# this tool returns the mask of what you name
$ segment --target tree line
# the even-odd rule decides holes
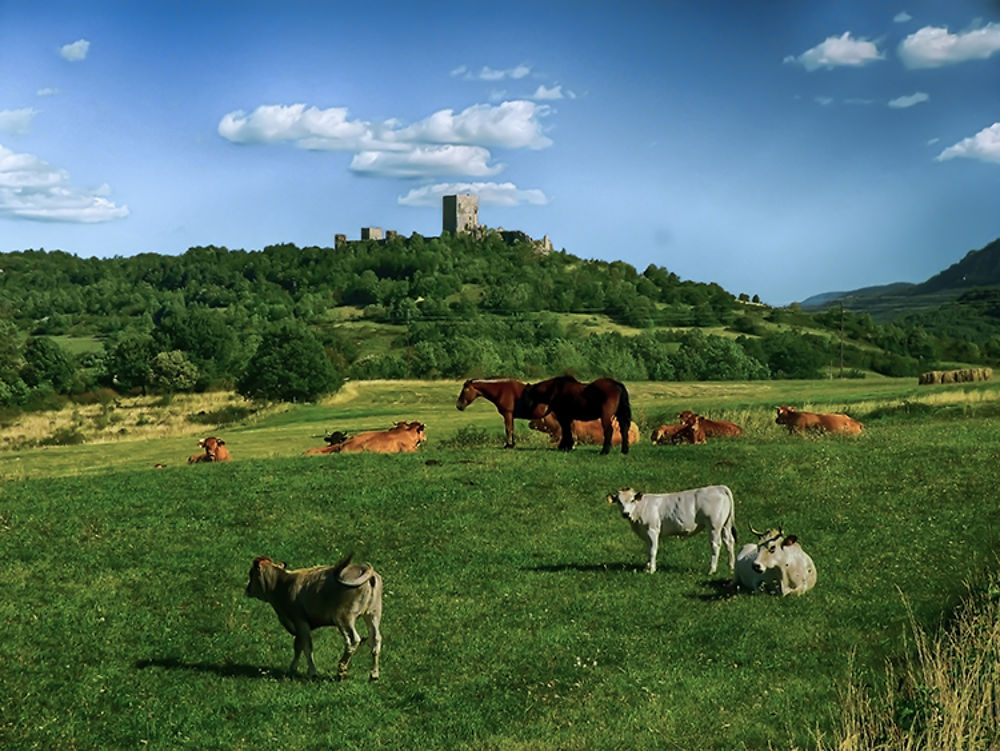
[[[385,241],[353,242],[336,249],[277,245],[254,251],[198,246],[177,257],[150,254],[102,259],[36,250],[0,254],[0,405],[27,407],[101,387],[124,392],[166,392],[234,388],[249,398],[305,400],[336,389],[346,378],[455,378],[502,375],[531,379],[569,371],[584,379],[606,374],[624,380],[739,380],[769,378],[815,378],[831,372],[856,376],[867,369],[891,375],[913,375],[943,359],[988,363],[1000,356],[1000,317],[990,316],[998,306],[993,298],[975,301],[983,311],[972,337],[967,322],[957,329],[926,317],[879,324],[866,315],[833,310],[809,316],[796,308],[771,308],[713,285],[687,281],[653,264],[640,273],[628,263],[585,260],[565,252],[541,253],[527,241],[508,243],[496,232],[485,236],[395,237]],[[569,314],[600,315],[639,333],[592,333]],[[54,337],[98,338],[102,349],[73,356]]]

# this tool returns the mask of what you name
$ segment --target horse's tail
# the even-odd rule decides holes
[[[618,382],[619,394],[618,407],[615,415],[618,421],[619,429],[622,439],[623,453],[627,453],[629,444],[628,435],[631,427],[632,419],[632,414],[629,396],[627,389],[623,383]]]

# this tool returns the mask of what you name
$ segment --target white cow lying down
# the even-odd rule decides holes
[[[815,585],[817,576],[814,562],[798,543],[796,536],[785,536],[782,529],[759,532],[750,527],[750,532],[758,537],[758,542],[745,545],[738,554],[734,571],[734,581],[737,586],[751,592],[764,591],[783,595],[801,595]]]
[[[730,570],[734,570],[734,502],[731,490],[722,484],[672,493],[641,493],[627,487],[607,496],[608,503],[617,503],[624,518],[630,522],[633,531],[647,542],[649,558],[647,568],[650,573],[655,573],[659,536],[686,536],[705,528],[709,530],[712,553],[709,574],[716,572],[721,543],[726,545]]]

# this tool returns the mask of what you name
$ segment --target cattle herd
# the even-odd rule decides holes
[[[709,574],[715,574],[722,546],[726,548],[733,590],[800,596],[816,583],[816,566],[794,535],[786,535],[781,527],[761,532],[749,527],[756,540],[735,551],[735,504],[732,491],[722,484],[674,492],[652,493],[623,488],[606,496],[647,546],[647,572],[654,573],[660,536],[684,536],[707,529],[711,550]],[[381,645],[382,577],[368,564],[353,564],[350,555],[334,565],[295,570],[264,556],[253,560],[245,595],[270,603],[283,627],[294,637],[294,657],[288,672],[295,673],[301,655],[305,654],[309,676],[315,676],[311,630],[335,624],[346,644],[338,666],[337,679],[345,678],[351,657],[363,640],[354,626],[359,616],[366,621],[372,656],[371,680],[378,680]],[[530,428],[546,433],[561,450],[572,450],[574,443],[603,444],[602,454],[612,445],[621,446],[623,453],[640,440],[638,427],[632,419],[625,385],[605,378],[585,386],[566,376],[532,386],[513,379],[470,380],[464,384],[456,405],[462,411],[480,395],[491,401],[504,418],[507,448],[514,448],[513,419],[528,419]],[[348,435],[339,431],[326,436],[326,445],[305,451],[306,455],[364,452],[412,453],[426,440],[426,425],[416,422],[398,422],[389,429]],[[678,423],[661,425],[651,433],[652,444],[705,444],[709,438],[737,438],[745,433],[740,426],[685,410],[677,414]],[[844,414],[820,414],[778,406],[775,423],[786,426],[790,434],[811,432],[859,435],[864,428],[860,422]],[[224,440],[212,435],[197,443],[203,451],[189,457],[189,464],[232,460]],[[567,385],[575,390],[557,394],[553,389]]]

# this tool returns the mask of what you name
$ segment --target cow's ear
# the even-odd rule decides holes
[[[282,561],[280,562],[272,562],[272,565],[283,570],[287,569],[287,562]]]
[[[643,493],[639,492],[637,492],[634,497],[634,500],[637,501],[641,500],[643,496]]]
[[[613,504],[615,502],[614,498],[612,494],[608,494],[607,497],[607,501],[609,504]]]
[[[797,538],[795,535],[791,535],[786,537],[782,543],[782,547],[785,547],[793,545],[797,543]]]
[[[220,446],[225,445],[225,441],[221,439],[218,439],[216,444]]]

